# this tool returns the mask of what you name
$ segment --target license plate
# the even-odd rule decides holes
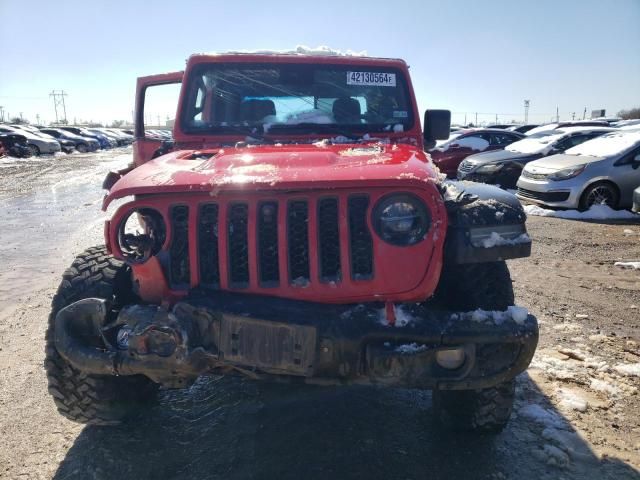
[[[235,316],[231,315],[224,315],[221,323],[220,342],[220,358],[230,363],[246,367],[253,367],[269,373],[274,373],[307,376],[312,375],[316,349],[316,327],[294,325]]]

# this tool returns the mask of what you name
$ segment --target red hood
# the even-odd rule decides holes
[[[356,144],[339,145],[323,144],[305,145],[296,144],[278,146],[274,145],[212,150],[193,150],[173,152],[148,162],[132,170],[116,183],[105,198],[103,209],[114,199],[130,195],[182,192],[209,192],[214,195],[223,190],[240,190],[322,188],[334,188],[355,185],[377,186],[408,185],[421,182],[437,181],[437,171],[422,151],[410,145]]]

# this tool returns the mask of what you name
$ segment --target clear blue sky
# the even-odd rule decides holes
[[[190,53],[247,49],[290,49],[299,44],[365,51],[372,56],[402,57],[410,64],[420,108],[451,108],[455,120],[473,120],[473,112],[487,112],[478,119],[507,121],[523,119],[523,99],[531,99],[530,121],[549,121],[559,106],[561,118],[569,118],[572,111],[581,117],[583,109],[606,108],[609,114],[640,104],[640,0],[499,0],[333,1],[244,1],[156,0],[152,1],[0,0],[0,104],[13,116],[21,112],[33,122],[37,113],[44,120],[54,120],[53,104],[48,95],[53,88],[66,90],[68,118],[104,120],[131,119],[136,76],[182,69]]]

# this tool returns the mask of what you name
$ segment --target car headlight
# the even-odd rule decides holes
[[[481,166],[477,168],[476,172],[479,173],[494,173],[500,170],[504,165],[503,163],[491,163],[493,164],[489,164],[481,165]]]
[[[573,178],[577,176],[583,172],[586,166],[587,165],[579,165],[577,166],[571,167],[557,171],[553,173],[548,175],[548,179],[557,181],[562,180]]]
[[[381,199],[373,210],[372,221],[376,232],[381,239],[388,243],[399,246],[408,246],[413,245],[423,240],[431,225],[430,213],[424,203],[414,195],[408,194],[392,194]]]

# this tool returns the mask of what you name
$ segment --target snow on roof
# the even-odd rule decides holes
[[[602,131],[603,132],[614,132],[615,129],[608,127],[570,126],[572,127],[565,127],[539,132],[537,133],[546,133],[546,135],[534,136],[530,136],[526,137],[522,140],[513,143],[504,148],[505,150],[514,152],[525,153],[548,153],[555,142],[571,134],[582,132]]]
[[[616,131],[601,136],[568,149],[565,153],[571,155],[581,155],[597,157],[605,157],[620,154],[631,148],[640,145],[640,131],[635,131]]]
[[[350,49],[344,51],[331,48],[323,45],[313,48],[303,45],[298,45],[292,50],[271,50],[267,49],[251,50],[243,50],[223,52],[213,52],[212,55],[237,54],[249,54],[272,55],[299,55],[322,56],[337,56],[360,57],[366,57],[368,56],[366,51],[354,51]]]

